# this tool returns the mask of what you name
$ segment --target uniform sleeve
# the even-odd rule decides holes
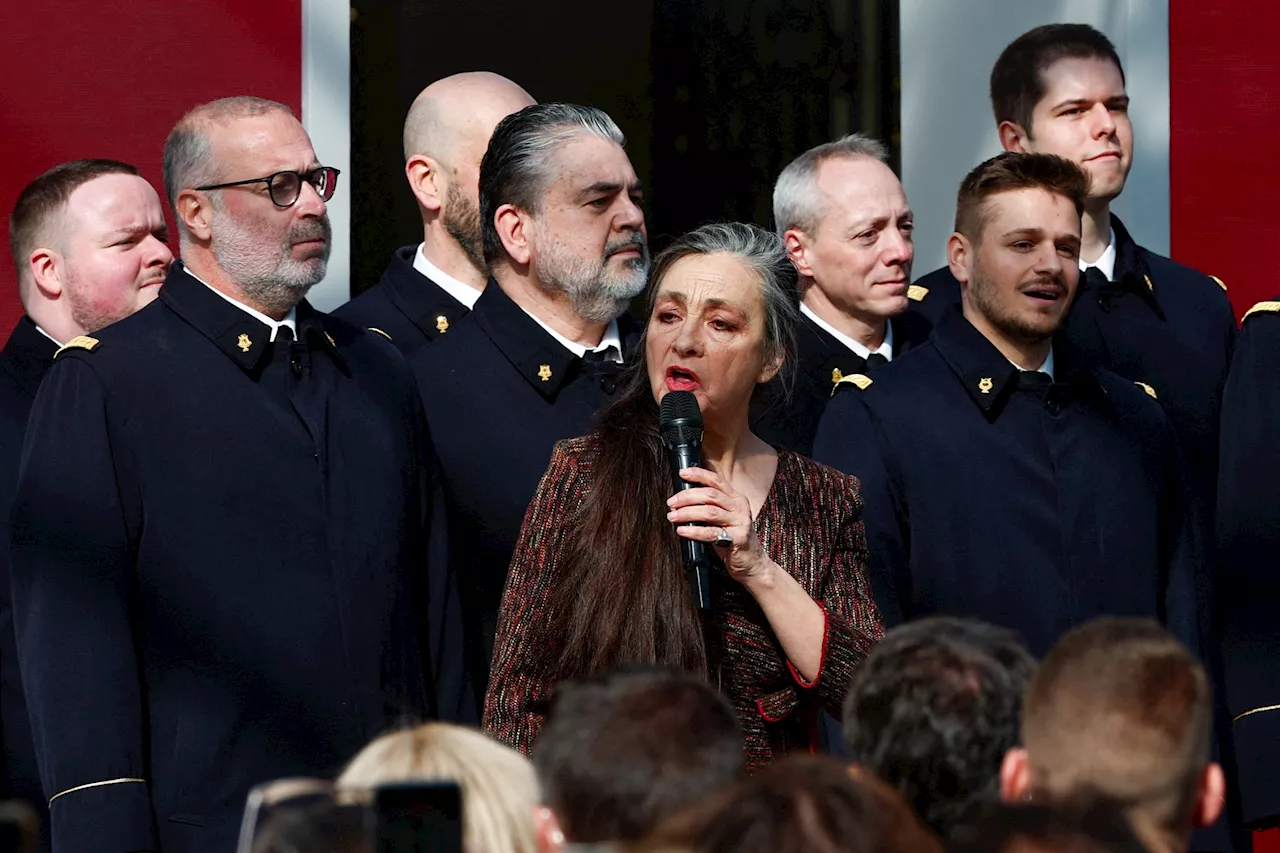
[[[1221,418],[1221,447],[1218,489],[1217,537],[1224,592],[1224,657],[1226,698],[1233,722],[1238,784],[1246,823],[1271,825],[1280,814],[1280,776],[1274,770],[1280,763],[1280,612],[1280,507],[1276,484],[1280,482],[1280,390],[1280,316],[1263,315],[1248,319],[1241,334],[1226,387]]]
[[[857,477],[864,508],[862,516],[869,553],[871,590],[885,628],[890,628],[904,621],[911,597],[906,513],[899,492],[891,478],[886,457],[887,445],[859,391],[849,390],[837,394],[829,404],[819,424],[814,446],[814,460]]]
[[[870,588],[867,543],[861,516],[862,504],[855,489],[848,497],[849,508],[837,537],[830,570],[816,597],[824,612],[825,624],[819,673],[813,682],[807,682],[788,661],[788,667],[801,688],[816,689],[820,703],[834,716],[840,717],[854,670],[883,635],[883,625]]]
[[[148,784],[139,664],[132,628],[135,590],[133,537],[126,507],[130,495],[118,469],[105,391],[93,368],[72,354],[56,365],[42,385],[32,410],[12,518],[11,568],[18,653],[44,790],[51,803],[51,825],[54,853],[117,853],[158,849]]]
[[[545,716],[541,713],[550,697],[546,651],[549,645],[545,632],[548,598],[565,552],[567,523],[580,493],[578,486],[585,477],[577,456],[562,443],[555,446],[549,466],[529,506],[511,562],[500,609],[493,662],[485,702],[483,728],[496,739],[529,754]]]

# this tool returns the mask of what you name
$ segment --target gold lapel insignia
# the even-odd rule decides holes
[[[838,368],[834,368],[831,375],[831,382],[834,384],[838,384],[844,377],[842,371]]]
[[[239,335],[237,345],[242,351],[247,353],[253,346],[252,342],[248,335],[243,333]]]
[[[1149,276],[1150,275],[1144,275],[1145,282],[1148,287],[1149,291],[1153,291],[1153,284]]]
[[[982,394],[989,394],[993,387],[993,383],[992,379],[988,377],[984,377],[978,382],[978,387]]]
[[[550,380],[552,376],[552,371],[549,364],[542,364],[539,369],[538,375],[543,382],[546,382]]]
[[[99,340],[93,337],[84,335],[74,337],[56,351],[54,357],[55,359],[65,351],[71,349],[83,349],[88,351],[92,351],[100,344]]]
[[[436,329],[442,334],[448,331],[449,327],[449,323],[447,317],[444,315],[438,315],[436,319]]]
[[[1157,393],[1152,386],[1140,381],[1135,381],[1135,384],[1142,388],[1145,393],[1154,399],[1158,399]]]
[[[907,291],[908,300],[920,302],[929,294],[929,289],[920,285],[910,285]]]

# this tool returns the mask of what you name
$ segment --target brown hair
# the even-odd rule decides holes
[[[1201,775],[1210,758],[1212,708],[1210,689],[1203,666],[1172,636],[1152,620],[1108,617],[1096,619],[1067,633],[1045,657],[1031,683],[1025,702],[1022,730],[1036,788],[1051,796],[1066,796],[1080,790],[1092,790],[1121,802],[1135,820],[1151,821],[1161,830],[1182,832],[1188,829]]]
[[[1038,27],[1023,34],[1006,47],[993,66],[990,79],[990,96],[997,125],[1007,120],[1017,125],[1031,136],[1033,110],[1046,93],[1044,74],[1054,63],[1066,58],[1087,59],[1099,58],[1113,62],[1124,80],[1123,67],[1112,42],[1101,32],[1086,24],[1059,24]]]
[[[682,565],[678,538],[667,520],[667,499],[673,492],[670,470],[658,432],[658,409],[649,382],[646,347],[642,339],[636,361],[625,376],[623,394],[599,415],[593,434],[600,440],[590,488],[573,522],[575,533],[567,546],[562,577],[551,591],[547,611],[548,636],[558,639],[558,647],[549,650],[553,683],[629,664],[653,664],[706,676],[709,652],[701,618],[693,609]],[[752,225],[725,223],[704,226],[677,239],[654,260],[648,310],[651,315],[656,286],[678,260],[694,254],[724,254],[741,261],[760,276],[766,318],[764,344],[766,357],[781,356],[785,370],[792,350],[798,305],[797,276],[779,237]]]
[[[931,853],[941,850],[938,839],[926,830],[897,793],[875,777],[829,757],[798,755],[779,760],[754,776],[699,803],[667,820],[652,836],[655,844],[682,846],[700,853]]]
[[[28,184],[19,195],[9,219],[9,242],[21,292],[24,296],[30,286],[29,255],[36,248],[50,240],[49,227],[53,219],[62,213],[72,193],[81,186],[101,176],[112,174],[139,175],[139,170],[130,164],[110,159],[81,159],[60,164],[43,173]]]
[[[963,180],[958,191],[955,230],[975,243],[980,242],[981,234],[986,222],[987,201],[993,196],[1001,193],[1031,188],[1037,188],[1066,197],[1075,207],[1078,215],[1083,215],[1089,183],[1088,175],[1074,163],[1055,155],[1005,152],[978,164]]]

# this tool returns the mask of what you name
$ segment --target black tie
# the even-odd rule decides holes
[[[1017,383],[1019,387],[1043,389],[1052,384],[1053,380],[1048,374],[1042,371],[1023,371],[1019,370],[1017,378]]]
[[[869,374],[889,363],[889,359],[879,353],[870,353],[865,361],[864,373]]]
[[[1093,290],[1104,288],[1110,283],[1108,279],[1101,269],[1095,266],[1091,266],[1083,270],[1087,288]]]
[[[274,341],[278,349],[281,347],[287,347],[294,339],[294,333],[292,328],[287,325],[281,325],[277,327],[275,339]]]
[[[584,375],[598,380],[601,388],[607,395],[612,395],[617,388],[617,377],[623,368],[622,364],[614,360],[613,356],[617,351],[615,347],[611,346],[597,351],[587,350],[581,358],[581,369]]]

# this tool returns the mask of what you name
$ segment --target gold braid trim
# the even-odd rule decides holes
[[[73,787],[56,794],[48,801],[50,805],[59,798],[65,795],[88,789],[105,786],[127,783],[137,783],[146,784],[146,780],[141,778],[135,778],[124,777],[120,778],[89,783]]]
[[[1280,710],[1280,705],[1270,705],[1249,710],[1242,713],[1233,718],[1233,722],[1238,721],[1243,718],[1255,714],[1265,712]]]

